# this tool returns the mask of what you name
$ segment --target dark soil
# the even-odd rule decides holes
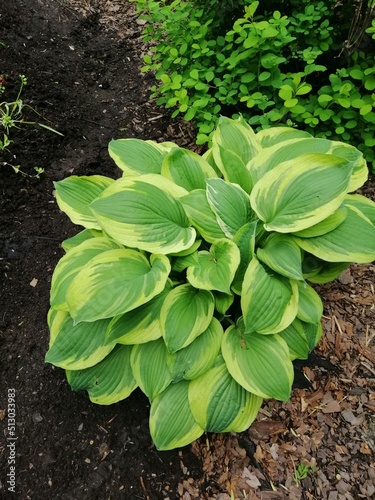
[[[132,4],[125,0],[11,0],[0,4],[0,63],[0,76],[5,76],[5,92],[0,99],[10,101],[17,96],[19,75],[24,73],[29,80],[22,97],[39,115],[25,108],[25,120],[37,120],[60,132],[61,136],[38,126],[24,125],[18,130],[12,129],[10,152],[0,158],[0,451],[1,466],[0,497],[11,498],[9,478],[11,452],[10,443],[15,443],[15,499],[113,499],[214,498],[228,500],[232,490],[235,498],[346,499],[371,498],[375,475],[373,454],[375,450],[374,391],[374,266],[355,266],[339,281],[321,288],[325,306],[324,328],[326,336],[310,367],[302,366],[299,371],[309,378],[308,388],[294,391],[291,404],[267,403],[250,433],[222,436],[210,435],[180,450],[157,452],[148,431],[149,402],[138,390],[123,402],[107,407],[92,404],[85,393],[75,393],[70,390],[63,371],[44,363],[49,337],[46,321],[52,272],[63,252],[59,243],[77,232],[77,228],[58,210],[53,193],[53,182],[71,175],[103,174],[116,178],[121,174],[108,155],[106,146],[110,140],[122,137],[174,141],[185,147],[194,147],[191,128],[172,119],[149,99],[152,76],[141,75],[142,53],[141,28]],[[16,441],[7,440],[9,419],[8,397],[14,388],[16,396]],[[299,481],[291,480],[298,464],[306,462],[319,468],[317,473]],[[366,194],[373,197],[375,185],[373,179],[365,187]],[[33,177],[35,165],[45,170],[39,179]],[[13,171],[9,164],[20,165],[25,175]]]

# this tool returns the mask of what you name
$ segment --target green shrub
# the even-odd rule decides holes
[[[83,230],[63,243],[65,251],[53,274],[48,322],[51,336],[46,361],[66,370],[68,381],[74,390],[87,390],[93,402],[107,405],[125,399],[138,385],[151,402],[150,431],[157,448],[163,450],[186,445],[205,432],[244,431],[255,418],[263,398],[289,399],[293,378],[292,359],[306,358],[321,336],[322,302],[310,283],[323,283],[335,279],[352,261],[366,263],[375,259],[375,204],[363,196],[352,193],[366,181],[368,172],[362,154],[355,148],[340,142],[312,138],[308,133],[285,127],[270,128],[256,134],[242,118],[235,121],[222,117],[212,139],[212,147],[202,157],[171,142],[161,143],[131,139],[114,140],[109,145],[109,153],[124,175],[116,181],[99,175],[68,178],[55,184],[58,206]]]
[[[142,0],[137,3],[147,22],[144,32],[144,39],[154,44],[144,59],[143,71],[155,71],[156,78],[160,83],[152,88],[152,97],[157,97],[157,103],[173,110],[172,117],[182,114],[185,120],[194,120],[198,129],[197,144],[209,143],[219,114],[231,114],[235,119],[240,111],[256,130],[276,125],[297,126],[319,137],[349,142],[359,148],[374,167],[375,95],[375,45],[369,37],[367,49],[347,52],[345,42],[350,26],[350,14],[354,15],[355,5],[348,11],[338,11],[337,1],[292,1],[280,3],[280,10],[269,13],[273,2],[257,2],[245,0],[242,13],[229,28],[228,23],[234,16],[226,15],[232,4],[227,3],[227,12],[218,1],[196,2]]]

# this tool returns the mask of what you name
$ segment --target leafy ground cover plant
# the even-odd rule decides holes
[[[244,431],[255,418],[264,398],[289,399],[293,380],[293,360],[306,358],[321,337],[322,301],[311,284],[332,281],[352,262],[365,263],[375,259],[375,203],[354,192],[367,180],[368,170],[362,153],[354,147],[325,139],[314,138],[306,132],[286,127],[272,128],[256,133],[241,116],[237,121],[222,117],[213,135],[213,146],[202,156],[169,142],[161,143],[131,139],[114,140],[109,145],[109,153],[124,175],[116,180],[102,176],[73,176],[56,183],[56,197],[60,208],[83,230],[62,244],[66,252],[57,265],[52,279],[49,315],[50,343],[46,361],[66,370],[68,382],[74,390],[87,390],[93,402],[106,405],[119,402],[138,386],[151,401],[150,430],[157,449],[164,450],[187,445],[205,432]]]
[[[172,116],[182,115],[186,120],[194,120],[198,128],[197,144],[210,143],[217,116],[222,113],[238,116],[239,110],[256,130],[279,124],[301,127],[316,136],[348,142],[357,146],[364,154],[367,161],[375,168],[374,144],[375,107],[375,47],[369,33],[365,33],[366,24],[371,22],[375,6],[374,2],[361,2],[370,14],[351,30],[351,18],[358,19],[359,3],[340,5],[335,1],[287,0],[280,3],[275,11],[272,2],[246,0],[236,5],[215,0],[188,2],[156,0],[138,0],[137,5],[147,23],[144,29],[144,40],[154,43],[146,56],[143,71],[154,71],[159,83],[153,87],[152,97],[157,98],[157,103],[173,110]],[[362,40],[367,36],[365,47],[358,44],[358,29]]]

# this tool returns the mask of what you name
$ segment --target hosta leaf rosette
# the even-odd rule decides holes
[[[46,361],[66,370],[67,379],[74,390],[87,390],[92,402],[105,405],[120,402],[138,386],[150,400],[150,432],[157,449],[164,450],[187,445],[206,432],[242,432],[255,419],[263,397],[289,401],[293,378],[293,360],[307,358],[321,337],[323,302],[312,285],[333,281],[351,262],[366,263],[375,260],[375,203],[362,195],[351,193],[366,181],[367,169],[362,154],[356,148],[342,143],[314,138],[305,132],[282,126],[255,133],[243,119],[233,120],[222,117],[214,134],[212,148],[202,156],[179,147],[175,144],[122,138],[110,142],[109,153],[124,174],[116,181],[102,176],[73,176],[55,184],[58,205],[82,230],[62,243],[65,253],[56,267],[52,279],[48,320],[50,339]]]

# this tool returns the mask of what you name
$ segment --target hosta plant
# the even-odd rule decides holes
[[[354,192],[366,181],[368,172],[361,152],[345,143],[313,138],[308,133],[285,127],[272,128],[255,133],[242,118],[234,120],[222,117],[214,134],[212,148],[202,156],[169,142],[161,143],[131,139],[113,140],[109,145],[109,154],[124,174],[116,180],[98,175],[68,178],[56,184],[56,197],[60,208],[83,230],[62,244],[66,252],[53,273],[48,321],[51,336],[46,361],[66,370],[68,382],[74,390],[87,390],[93,403],[108,405],[127,398],[138,386],[150,399],[150,432],[156,447],[163,450],[187,445],[205,432],[243,431],[253,422],[264,397],[289,400],[293,378],[293,359],[305,359],[321,337],[322,302],[311,284],[332,281],[352,262],[365,263],[375,259],[375,203]]]

